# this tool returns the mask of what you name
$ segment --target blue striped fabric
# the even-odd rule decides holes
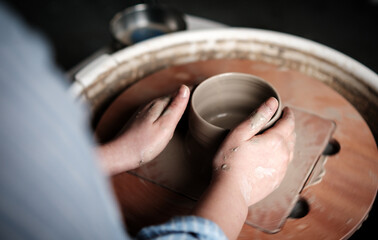
[[[64,240],[85,239],[130,239],[125,230],[107,178],[101,173],[93,150],[95,145],[89,131],[89,124],[84,106],[80,106],[68,97],[67,91],[68,85],[60,71],[53,66],[50,52],[45,41],[40,35],[29,29],[0,2],[0,239],[60,239]],[[141,239],[159,238],[160,234],[171,239],[188,239],[195,237],[202,239],[222,239],[221,231],[214,223],[198,218],[182,218],[161,226],[142,230]]]
[[[216,224],[209,220],[200,217],[192,216],[185,216],[181,217],[175,217],[170,221],[164,224],[155,226],[147,227],[141,230],[137,235],[137,239],[142,240],[152,239],[161,240],[191,240],[195,239],[218,240],[225,240],[227,239],[223,232]]]

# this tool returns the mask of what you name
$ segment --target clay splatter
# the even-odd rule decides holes
[[[261,179],[268,176],[271,177],[272,177],[275,172],[276,174],[276,169],[272,168],[265,168],[260,166],[255,169],[255,176],[259,179]]]
[[[266,122],[266,118],[261,114],[259,113],[257,113],[253,115],[250,119],[250,123],[251,129],[252,131],[256,131],[256,129],[261,128],[262,128],[265,122]]]
[[[231,167],[229,165],[225,164],[223,164],[222,166],[221,164],[221,169],[225,171],[231,170],[230,169]]]
[[[142,160],[139,161],[139,166],[140,166],[144,165],[144,161]]]
[[[163,113],[162,116],[165,116],[171,113],[171,110],[170,109],[166,109]]]

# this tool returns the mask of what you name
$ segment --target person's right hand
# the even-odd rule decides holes
[[[231,182],[234,187],[239,189],[246,202],[247,206],[251,205],[259,201],[265,197],[278,187],[284,177],[288,164],[292,160],[296,136],[294,130],[294,113],[288,108],[284,109],[282,118],[272,127],[261,134],[259,132],[271,118],[279,105],[275,98],[270,98],[258,108],[256,112],[238,126],[228,135],[215,156],[213,164],[215,170],[214,172],[213,181]]]

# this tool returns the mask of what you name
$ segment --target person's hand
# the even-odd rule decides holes
[[[136,168],[152,160],[162,152],[172,137],[175,129],[186,108],[189,98],[190,92],[188,86],[182,85],[179,90],[176,96],[159,98],[154,100],[139,110],[133,118],[126,124],[124,129],[118,137],[113,141],[100,147],[99,151],[102,164],[107,172],[113,174]]]
[[[223,178],[230,179],[240,190],[248,206],[253,204],[261,200],[279,186],[285,174],[289,162],[292,158],[293,154],[296,136],[294,130],[294,116],[292,111],[288,108],[284,109],[282,118],[272,127],[261,134],[258,133],[272,117],[278,107],[278,103],[276,99],[270,98],[262,105],[258,109],[251,117],[232,130],[221,146],[215,157],[213,162],[215,170],[214,174],[216,179]]]
[[[291,110],[287,108],[284,109],[283,117],[272,127],[261,134],[258,134],[263,127],[271,119],[277,108],[278,104],[276,99],[270,98],[262,105],[247,119],[230,132],[222,144],[214,158],[213,164],[214,170],[211,184],[203,195],[193,211],[193,214],[205,218],[212,220],[220,226],[229,239],[236,239],[244,223],[248,213],[248,207],[264,198],[276,188],[282,180],[286,172],[287,166],[293,155],[293,150],[295,142],[294,121],[294,116]]]

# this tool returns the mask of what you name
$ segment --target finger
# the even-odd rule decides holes
[[[155,100],[149,105],[146,115],[149,121],[154,122],[161,116],[165,108],[166,108],[170,101],[170,97],[163,97]]]
[[[128,120],[122,127],[120,131],[115,135],[117,137],[123,134],[123,132],[136,122],[140,121],[140,119],[144,119],[146,116],[146,112],[148,112],[148,111],[154,103],[154,101],[151,101],[151,102],[144,106],[138,108]]]
[[[278,134],[285,138],[287,138],[294,132],[295,126],[295,119],[293,111],[290,108],[286,107],[285,108],[283,111],[283,115],[281,119],[277,121],[277,123],[271,128],[266,131],[266,133],[273,133]]]
[[[161,116],[157,121],[158,122],[162,125],[167,126],[172,126],[173,128],[177,125],[183,114],[186,108],[189,98],[190,93],[189,89],[186,85],[182,85],[179,90],[177,95],[174,98]]]
[[[294,131],[290,136],[288,140],[288,148],[290,153],[289,160],[291,162],[293,160],[295,148],[296,138],[296,134]]]
[[[255,112],[251,114],[251,116],[236,127],[232,132],[232,134],[239,138],[243,140],[248,140],[250,139],[258,133],[269,121],[272,117],[276,111],[278,107],[278,100],[273,97],[271,97],[261,105]]]

